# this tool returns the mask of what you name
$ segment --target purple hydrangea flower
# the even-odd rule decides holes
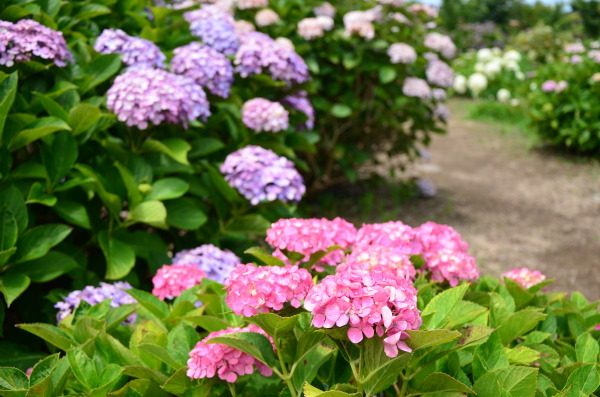
[[[449,108],[445,105],[443,104],[439,104],[435,107],[434,111],[434,115],[441,120],[445,122],[449,120],[450,116],[450,112]]]
[[[255,98],[245,102],[241,109],[243,123],[249,128],[258,132],[278,132],[287,129],[289,126],[289,118],[288,113],[280,103],[276,102],[272,102],[263,98]]]
[[[306,190],[302,177],[296,169],[293,163],[285,157],[281,157],[269,150],[256,146],[251,145],[230,154],[220,169],[228,183],[250,201],[252,205],[256,205],[262,201],[273,201],[278,199],[285,202],[299,202]]]
[[[393,43],[388,48],[387,53],[390,58],[390,62],[394,64],[402,63],[403,64],[410,64],[415,62],[417,58],[417,54],[413,47],[405,43]]]
[[[117,282],[110,284],[101,282],[99,287],[87,286],[82,290],[76,290],[69,293],[65,300],[57,303],[54,307],[58,309],[57,318],[57,323],[59,323],[66,317],[72,313],[79,305],[82,300],[85,301],[91,305],[95,305],[107,299],[112,299],[110,306],[113,308],[128,304],[136,303],[136,300],[124,291],[126,289],[131,289],[132,287],[128,282]],[[135,322],[136,314],[134,313],[127,318],[126,322],[131,323]]]
[[[14,24],[6,21],[0,21],[0,64],[9,67],[13,66],[15,62],[29,61],[34,56],[53,61],[57,66],[62,67],[66,66],[66,61],[73,62],[73,57],[69,50],[61,32],[53,30],[33,20],[27,19],[23,19]]]
[[[214,5],[203,5],[200,10],[191,11],[184,14],[184,18],[190,23],[190,30],[193,35],[200,38],[204,44],[226,55],[234,55],[239,46],[239,42],[236,31],[233,17]]]
[[[409,77],[404,81],[403,88],[403,92],[405,96],[420,98],[424,100],[431,98],[431,89],[425,80],[418,78],[413,77]]]
[[[234,70],[228,58],[213,48],[195,42],[185,46],[174,49],[174,56],[171,62],[171,71],[191,78],[199,85],[206,88],[215,95],[225,98],[229,96],[234,79]]]
[[[205,119],[210,115],[209,104],[203,89],[190,78],[173,74],[159,69],[143,69],[129,71],[117,77],[113,85],[107,93],[107,108],[118,116],[119,121],[125,122],[129,126],[136,126],[140,129],[146,129],[150,123],[156,125],[163,123],[182,123],[187,129],[187,122],[201,117]]]
[[[102,54],[117,53],[121,54],[123,63],[131,68],[139,69],[149,67],[164,68],[166,57],[156,45],[150,41],[128,35],[120,29],[105,29],[97,39],[93,49]]]
[[[450,37],[436,32],[431,33],[427,34],[424,40],[424,45],[429,48],[434,50],[440,52],[444,57],[449,59],[455,57],[457,49],[455,45]]]
[[[426,71],[427,80],[432,84],[442,87],[447,88],[452,86],[454,81],[454,71],[449,65],[442,61],[438,60],[433,61],[429,62]]]
[[[311,130],[314,128],[315,116],[315,111],[309,99],[306,91],[299,91],[286,97],[281,102],[300,112],[306,115],[307,121],[301,125],[297,127],[300,130]]]
[[[240,258],[232,252],[228,250],[222,250],[211,244],[206,244],[190,250],[184,250],[177,253],[173,259],[173,265],[177,266],[182,265],[194,265],[206,273],[206,277],[222,284],[228,278],[230,273],[234,270],[236,266],[242,263]]]
[[[440,88],[434,88],[432,91],[432,95],[435,100],[438,101],[445,101],[447,98],[447,94],[445,90]]]

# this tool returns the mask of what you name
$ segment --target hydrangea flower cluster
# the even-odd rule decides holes
[[[309,290],[313,287],[312,277],[308,271],[297,266],[282,267],[272,266],[264,266],[256,267],[250,263],[245,265],[239,264],[226,282],[227,293],[226,302],[235,314],[249,317],[259,313],[265,313],[271,310],[281,310],[286,302],[296,308],[300,307]]]
[[[401,278],[409,280],[414,280],[416,272],[409,255],[401,253],[395,248],[387,246],[367,246],[367,247],[355,249],[352,253],[346,256],[344,263],[337,266],[336,273],[354,272],[359,271],[368,272],[372,270],[377,270],[385,272],[390,272]]]
[[[129,126],[135,126],[142,130],[147,128],[151,124],[158,125],[164,122],[173,123],[182,123],[187,129],[187,122],[201,117],[205,119],[210,115],[209,104],[203,89],[188,77],[177,75],[158,69],[142,69],[129,71],[117,77],[113,85],[107,92],[107,108],[118,116],[119,121],[125,122]]]
[[[332,18],[335,17],[336,13],[337,12],[335,7],[330,3],[329,2],[325,2],[319,6],[313,8],[313,11],[316,16],[324,16]]]
[[[183,250],[176,254],[172,261],[174,266],[189,265],[194,265],[204,272],[206,278],[210,279],[223,284],[233,270],[238,264],[242,263],[240,258],[232,252],[228,250],[223,250],[211,244],[205,244],[190,250]]]
[[[276,250],[273,255],[281,259],[287,259],[282,250],[297,252],[304,255],[303,261],[308,260],[311,254],[321,251],[325,251],[336,245],[344,249],[349,249],[356,240],[357,232],[354,225],[340,218],[330,220],[324,219],[282,219],[272,224],[271,228],[267,230],[266,242]],[[323,257],[318,264],[334,266],[341,263],[344,257],[344,251],[336,250]]]
[[[247,127],[255,131],[260,132],[266,131],[275,133],[280,131],[285,130],[289,127],[289,113],[279,102],[273,102],[263,98],[254,98],[244,103],[241,110],[242,116],[242,120]]]
[[[368,40],[374,39],[375,33],[375,28],[373,24],[373,14],[367,11],[351,11],[344,15],[343,20],[345,28],[345,32],[346,36],[350,36],[356,34]]]
[[[185,12],[184,17],[190,24],[190,30],[193,35],[200,38],[204,44],[226,55],[234,55],[239,46],[239,41],[235,27],[235,22],[232,16],[225,12],[215,5],[204,5],[198,10]]]
[[[408,10],[411,14],[415,15],[422,14],[430,18],[437,18],[438,16],[438,11],[434,7],[424,4],[423,4],[416,3],[409,6]]]
[[[298,22],[298,34],[306,40],[312,40],[324,36],[324,28],[322,24],[318,18],[305,18]]]
[[[546,280],[546,276],[537,270],[533,271],[526,267],[522,267],[511,270],[503,274],[502,277],[508,278],[520,284],[523,288],[527,289],[545,280]]]
[[[419,98],[425,100],[431,98],[431,88],[425,80],[419,78],[413,77],[407,77],[403,84],[403,92],[405,96]]]
[[[434,109],[434,115],[441,120],[445,122],[449,120],[450,118],[450,111],[448,107],[446,105],[442,104],[438,104]]]
[[[455,45],[450,37],[436,32],[431,33],[427,34],[424,40],[424,45],[429,48],[439,52],[443,56],[448,59],[453,58],[456,54],[457,49]]]
[[[549,92],[559,93],[563,91],[567,88],[568,88],[568,83],[564,80],[557,82],[553,80],[547,80],[542,84],[541,88],[544,92],[551,93]]]
[[[105,29],[97,39],[93,49],[102,54],[106,54],[119,53],[124,64],[132,68],[140,69],[149,67],[164,68],[165,66],[166,57],[156,45],[150,41],[128,35],[123,31],[119,29]]]
[[[441,87],[448,88],[453,85],[454,77],[454,71],[449,65],[442,61],[438,60],[429,63],[427,67],[426,72],[427,79],[430,83]]]
[[[446,90],[438,88],[434,88],[432,91],[432,95],[435,100],[438,101],[445,101],[447,98],[447,94]]]
[[[255,21],[257,26],[262,27],[270,26],[279,22],[280,18],[276,12],[271,9],[265,9],[258,11],[255,17]]]
[[[314,128],[315,118],[315,111],[309,99],[306,91],[299,91],[295,93],[286,97],[282,101],[283,103],[298,111],[302,113],[307,116],[307,121],[301,125],[295,127],[298,130],[311,130]]]
[[[405,64],[410,64],[415,62],[417,58],[417,54],[413,47],[407,44],[403,43],[394,43],[389,46],[387,53],[390,58],[391,63],[396,64],[400,63]]]
[[[284,157],[280,157],[271,151],[257,146],[250,145],[228,155],[220,169],[230,186],[236,189],[254,205],[264,201],[273,201],[278,199],[285,202],[299,202],[306,190],[302,177],[296,169],[293,163]]]
[[[413,228],[399,221],[391,222],[376,224],[364,224],[358,231],[356,241],[354,245],[355,249],[364,248],[372,246],[384,246],[393,248],[400,254],[414,255],[420,252],[420,246],[416,238],[417,237]]]
[[[274,80],[280,80],[292,84],[301,84],[310,80],[308,67],[302,58],[292,49],[279,43],[263,33],[256,32],[252,32],[243,35],[241,38],[241,44],[235,56],[234,64],[236,65],[236,70],[242,77],[262,73],[263,69],[267,69],[269,73]]]
[[[57,314],[57,323],[59,323],[66,317],[72,313],[79,305],[81,301],[85,301],[91,305],[95,305],[107,299],[112,299],[110,306],[113,308],[128,304],[136,303],[136,300],[124,291],[133,287],[127,282],[116,282],[112,284],[101,282],[99,287],[87,286],[82,290],[77,290],[70,292],[64,301],[56,303],[54,307],[60,310]],[[131,323],[135,322],[136,314],[131,314],[126,322]]]
[[[237,0],[237,7],[240,9],[252,9],[259,8],[268,7],[269,4],[269,0]]]
[[[244,332],[254,332],[266,336],[273,344],[273,340],[260,328],[252,324],[244,328],[236,328],[230,327],[224,330],[210,333],[207,337],[197,343],[193,350],[189,353],[190,357],[187,363],[187,376],[192,379],[212,378],[216,376],[228,382],[233,383],[237,380],[238,376],[249,375],[254,372],[254,366],[264,376],[268,377],[272,375],[272,369],[250,355],[232,347],[221,344],[212,344],[208,343],[211,339],[235,333]]]
[[[206,277],[205,272],[195,265],[189,264],[180,264],[176,265],[165,265],[158,270],[152,280],[154,288],[151,292],[161,300],[172,299],[180,295],[184,291],[200,283],[202,279]]]
[[[236,20],[234,23],[235,30],[238,35],[243,35],[243,34],[252,32],[256,31],[256,29],[254,25],[250,22],[243,20]]]
[[[14,24],[6,21],[0,21],[0,64],[9,67],[13,66],[15,62],[29,61],[34,56],[44,59],[51,60],[57,66],[62,67],[66,66],[67,62],[73,62],[73,57],[69,50],[61,32],[53,30],[31,19],[23,19]]]
[[[234,70],[228,58],[213,48],[194,42],[184,46],[177,48],[173,51],[174,56],[171,62],[171,72],[184,75],[194,80],[199,85],[206,88],[210,92],[215,95],[225,98],[229,96],[234,79]]]
[[[376,334],[383,338],[385,354],[390,357],[397,357],[398,349],[408,352],[412,351],[404,340],[409,337],[407,330],[416,330],[420,328],[422,321],[417,305],[417,291],[408,280],[397,276],[392,273],[378,270],[372,270],[368,272],[346,272],[326,277],[308,293],[303,307],[314,315],[312,325],[318,328],[327,328],[349,326],[348,337],[353,343],[359,343],[364,337],[371,338]]]
[[[570,43],[565,46],[565,52],[569,54],[580,54],[585,52],[586,50],[585,46],[580,42],[573,42],[575,43]]]

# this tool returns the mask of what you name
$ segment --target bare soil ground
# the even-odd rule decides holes
[[[453,114],[447,135],[434,137],[430,150],[431,161],[414,167],[411,172],[433,181],[437,185],[438,193],[434,198],[409,200],[393,210],[399,219],[411,225],[417,225],[429,220],[452,225],[469,242],[471,254],[477,259],[482,274],[498,275],[513,268],[525,266],[539,270],[557,281],[549,288],[554,291],[581,291],[591,299],[600,299],[600,164],[597,159],[582,159],[563,155],[549,149],[531,146],[522,134],[503,132],[499,125],[467,120],[466,101],[455,101],[450,104]]]

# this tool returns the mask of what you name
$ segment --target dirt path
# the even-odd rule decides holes
[[[503,133],[500,127],[491,124],[466,120],[466,102],[451,102],[453,117],[449,124],[449,135],[435,137],[430,148],[431,161],[417,166],[414,172],[434,182],[439,190],[435,198],[410,200],[395,211],[406,224],[417,225],[428,220],[449,224],[459,231],[470,245],[470,250],[478,262],[482,274],[498,275],[512,268],[524,266],[540,270],[545,274],[556,279],[551,291],[582,291],[591,299],[600,299],[600,166],[598,162],[570,159],[543,149],[529,149],[525,138],[515,133]]]

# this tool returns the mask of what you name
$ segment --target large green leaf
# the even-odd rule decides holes
[[[88,130],[100,119],[101,113],[99,108],[90,104],[85,103],[81,103],[76,106],[70,110],[68,120],[68,122],[72,129],[72,134],[75,136],[84,132]]]
[[[167,216],[166,220],[169,225],[185,230],[195,230],[201,227],[208,221],[208,217],[203,211],[199,203],[194,199],[186,197],[182,197],[174,200],[169,200],[164,203],[167,211]]]
[[[449,289],[435,296],[424,309],[421,314],[423,318],[423,325],[425,329],[434,329],[443,327],[448,321],[449,314],[450,314],[462,299],[469,285],[467,284],[462,284],[462,285]]]
[[[280,259],[273,256],[262,247],[253,247],[248,249],[243,253],[251,255],[262,261],[269,266],[276,266],[281,267],[285,266],[284,262]]]
[[[59,353],[57,353],[47,357],[39,362],[34,366],[30,376],[30,384],[35,386],[50,376],[58,364],[59,360]]]
[[[9,75],[2,73],[0,75],[0,142],[3,142],[3,134],[5,122],[11,108],[14,102],[15,97],[17,89],[18,77],[18,72],[16,71]]]
[[[68,121],[68,113],[66,109],[48,95],[45,95],[37,92],[33,92],[34,95],[36,95],[37,99],[51,117],[52,116],[59,118],[65,121]]]
[[[304,387],[304,397],[362,397],[362,393],[352,393],[352,394],[341,391],[335,390],[327,391],[323,391],[315,387],[308,383],[306,383]]]
[[[507,396],[516,397],[531,397],[535,396],[536,384],[538,369],[529,367],[511,366],[512,367],[501,368],[488,372],[479,378],[472,387],[479,396],[492,397],[503,397]]]
[[[0,203],[8,208],[16,220],[19,230],[19,234],[24,233],[27,228],[28,222],[28,214],[23,196],[19,190],[13,185],[11,185],[0,192]]]
[[[78,202],[74,201],[66,200],[59,200],[52,208],[59,216],[68,222],[88,230],[91,228],[90,219],[86,207],[82,204]]]
[[[78,147],[77,143],[70,132],[66,131],[62,131],[55,134],[51,143],[42,145],[42,159],[46,169],[50,184],[53,187],[67,175],[77,160],[78,154]]]
[[[457,331],[441,329],[439,330],[425,330],[421,331],[417,330],[410,330],[406,331],[410,336],[409,338],[404,340],[410,348],[414,351],[425,348],[431,347],[450,342],[460,337],[462,335]]]
[[[134,298],[136,299],[139,304],[159,320],[163,320],[169,316],[169,308],[167,304],[152,294],[145,291],[134,289],[129,289],[125,291]]]
[[[217,343],[227,345],[249,354],[270,367],[274,368],[276,364],[276,361],[271,342],[263,335],[255,332],[244,332],[240,333],[235,333],[224,336],[213,338],[206,342],[210,344]]]
[[[382,339],[377,337],[366,339],[364,344],[363,361],[363,365],[360,376],[364,387],[364,390],[368,396],[372,396],[384,390],[393,384],[398,378],[401,369],[410,361],[411,355],[401,351],[397,357],[391,358],[386,355],[382,347]]]
[[[547,314],[542,313],[538,310],[534,309],[525,309],[515,313],[506,318],[498,328],[498,332],[503,344],[507,344],[513,340],[521,336],[535,328],[537,324],[546,318]]]
[[[29,379],[25,373],[20,370],[15,368],[5,367],[0,367],[0,390],[8,390],[12,391],[23,390],[27,390],[29,386]]]
[[[428,394],[447,392],[468,393],[475,393],[468,386],[449,375],[444,373],[437,372],[431,374],[424,380],[423,384],[419,389],[418,396]]]
[[[293,330],[299,319],[300,315],[296,315],[291,317],[282,317],[273,313],[259,313],[247,319],[261,328],[269,335],[274,338],[275,338]]]
[[[33,123],[28,125],[16,135],[10,143],[8,147],[10,151],[14,151],[39,139],[58,131],[71,130],[70,126],[64,121],[56,117],[45,117],[36,119]]]
[[[164,204],[161,201],[154,200],[150,201],[145,201],[139,204],[134,208],[131,211],[128,218],[131,221],[144,223],[159,228],[166,229],[167,214],[167,210]]]
[[[397,72],[395,68],[391,66],[385,66],[379,69],[379,79],[382,84],[387,84],[395,80],[397,76]]]
[[[32,282],[37,282],[41,283],[50,281],[70,271],[75,269],[80,265],[70,256],[61,252],[55,251],[50,251],[45,256],[33,260],[20,263],[17,267],[18,272],[25,274],[30,278]]]
[[[17,245],[17,252],[12,259],[12,263],[17,263],[31,260],[39,258],[47,254],[50,249],[61,242],[74,230],[68,226],[60,224],[46,224],[30,229],[22,236]]]
[[[121,66],[120,54],[106,54],[99,56],[83,68],[84,78],[80,85],[80,92],[85,93],[108,79],[117,73]]]
[[[590,363],[598,363],[598,355],[600,351],[600,347],[597,340],[589,333],[583,333],[577,337],[575,346],[576,352],[577,361],[581,362]]]
[[[493,332],[485,343],[482,344],[477,347],[473,355],[473,360],[472,367],[474,379],[477,379],[486,373],[494,369],[508,367],[509,363],[505,350],[503,348],[498,332]]]
[[[587,396],[594,392],[600,385],[600,376],[597,368],[597,364],[588,364],[577,369],[570,375],[564,388],[563,387],[564,396],[571,397],[580,397]]]
[[[182,196],[188,191],[189,187],[188,183],[178,178],[166,178],[157,181],[153,184],[150,193],[146,196],[146,200],[161,200],[159,201],[174,199],[178,198]]]
[[[11,303],[21,295],[27,288],[30,284],[30,279],[26,275],[18,273],[5,273],[0,276],[0,291],[4,296],[8,307],[10,307]]]
[[[114,165],[118,170],[120,174],[127,191],[127,194],[130,208],[136,208],[143,198],[135,179],[134,175],[124,166],[118,162],[115,162]]]
[[[107,262],[106,278],[113,280],[119,279],[125,277],[131,270],[134,267],[136,258],[135,253],[130,247],[113,237],[108,235],[105,231],[99,232],[98,239],[99,243]]]
[[[326,335],[316,332],[309,332],[301,337],[298,343],[294,364],[290,372],[294,386],[299,389],[307,382],[312,382],[321,366],[324,365],[335,351],[335,349],[322,343]]]
[[[6,207],[0,208],[0,251],[4,251],[14,247],[17,241],[18,233],[18,227],[17,222],[11,211]]]
[[[75,377],[86,390],[90,390],[98,385],[98,374],[93,362],[83,351],[78,348],[72,348],[66,353],[73,373]]]
[[[171,138],[160,141],[152,139],[146,140],[141,148],[146,152],[157,152],[162,153],[170,157],[180,163],[186,165],[190,164],[187,158],[187,154],[191,149],[191,145],[183,139],[175,138]]]
[[[249,214],[235,219],[227,228],[228,232],[250,234],[262,235],[271,227],[271,223],[265,218],[261,215],[257,214]]]
[[[16,326],[41,338],[62,350],[66,351],[74,345],[74,341],[66,332],[55,326],[49,324],[39,323],[32,323],[28,324],[19,324]]]
[[[225,147],[225,144],[220,140],[214,138],[206,137],[201,137],[203,138],[198,138],[192,141],[192,148],[189,154],[189,159],[195,159],[206,156],[215,152]]]

